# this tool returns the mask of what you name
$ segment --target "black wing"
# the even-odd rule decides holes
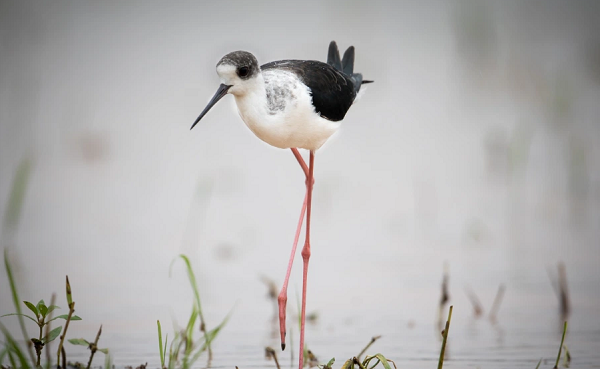
[[[274,69],[280,69],[287,70],[297,75],[303,83],[307,85],[311,91],[314,106],[316,111],[324,118],[333,121],[338,121],[342,120],[352,104],[356,96],[355,82],[352,77],[346,75],[328,64],[317,61],[291,60],[282,60],[268,63],[260,67],[263,70]]]

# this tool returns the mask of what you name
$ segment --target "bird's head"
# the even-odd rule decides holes
[[[251,53],[244,51],[235,51],[226,55],[218,62],[216,67],[221,83],[216,93],[191,127],[192,129],[212,107],[223,97],[228,93],[238,96],[242,96],[256,83],[256,79],[260,73],[260,68],[257,60]]]

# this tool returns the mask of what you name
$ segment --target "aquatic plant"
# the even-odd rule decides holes
[[[102,325],[101,325],[94,341],[95,342],[89,342],[83,338],[71,339],[68,340],[71,344],[76,345],[84,346],[88,348],[91,352],[89,360],[86,369],[90,369],[93,358],[96,352],[99,351],[103,353],[108,356],[109,352],[108,348],[98,348],[98,342],[102,332]]]
[[[28,301],[21,301],[33,314],[33,316],[22,312],[17,288],[11,266],[9,261],[7,249],[5,249],[4,255],[5,267],[9,282],[16,312],[2,315],[0,317],[17,316],[20,320],[26,318],[32,321],[37,325],[39,332],[38,336],[30,338],[23,323],[22,328],[25,342],[31,342],[35,351],[35,357],[31,356],[31,361],[35,363],[35,367],[39,367],[42,353],[47,344],[58,338],[61,333],[63,333],[59,347],[57,361],[60,362],[60,356],[62,344],[70,321],[75,320],[81,320],[80,316],[74,315],[74,304],[72,301],[69,282],[67,276],[67,299],[70,309],[68,314],[52,317],[53,311],[60,308],[54,302],[54,295],[49,306],[42,299],[35,305]],[[20,359],[25,357],[22,350],[2,324],[2,330],[8,344],[0,352],[0,365],[7,355],[12,366],[15,367],[11,360],[12,355],[16,355],[20,360],[22,368],[29,368],[29,363],[25,360]],[[58,319],[63,319],[66,321],[64,331],[62,325],[50,330],[50,323]],[[44,328],[47,329],[44,335]]]
[[[175,329],[174,337],[170,343],[168,357],[166,353],[167,345],[167,337],[165,337],[165,344],[162,343],[162,328],[160,323],[157,319],[157,324],[159,339],[159,350],[161,361],[161,368],[173,369],[177,367],[184,369],[189,369],[200,357],[206,351],[208,351],[208,361],[212,361],[212,355],[211,344],[228,321],[232,312],[227,314],[220,324],[211,330],[208,330],[202,311],[200,300],[200,295],[193,270],[188,257],[182,254],[178,256],[184,260],[188,277],[194,296],[194,302],[190,316],[184,330],[179,330]],[[196,321],[200,319],[200,330],[204,335],[196,340],[194,336]]]

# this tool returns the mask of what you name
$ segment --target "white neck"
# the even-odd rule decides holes
[[[261,72],[259,75],[245,83],[242,90],[233,92],[239,113],[243,120],[253,132],[254,131],[253,122],[267,115],[267,100],[264,79]]]

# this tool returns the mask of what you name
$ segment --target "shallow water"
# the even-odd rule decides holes
[[[307,324],[307,345],[323,364],[334,356],[338,367],[346,360],[356,355],[376,335],[383,336],[372,345],[367,354],[382,353],[401,367],[429,368],[436,367],[441,343],[441,336],[435,327],[436,309],[434,304],[426,306],[419,302],[429,299],[420,294],[406,294],[401,291],[395,296],[377,291],[377,296],[366,293],[363,302],[350,295],[346,300],[339,296],[331,304],[312,302],[319,307],[316,322]],[[554,366],[562,332],[558,314],[558,301],[550,288],[547,293],[527,298],[528,292],[518,290],[518,284],[510,283],[499,311],[497,324],[492,324],[486,316],[475,318],[470,304],[461,289],[451,289],[451,301],[454,307],[444,366],[450,368],[534,368],[539,360],[543,358],[541,368],[550,368]],[[264,356],[264,347],[279,348],[278,329],[273,317],[274,309],[273,302],[260,295],[251,303],[241,303],[235,308],[232,318],[214,345],[214,359],[210,366],[216,368],[250,367],[259,368],[272,368],[276,365]],[[600,366],[600,324],[598,302],[585,298],[590,303],[577,303],[582,296],[573,295],[573,304],[565,343],[572,357],[571,368],[591,368]],[[135,366],[147,362],[152,367],[159,367],[156,332],[140,330],[114,329],[108,338],[117,368],[127,365]],[[288,334],[288,347],[284,353],[277,351],[281,367],[295,367],[297,363],[298,326],[292,326]],[[227,310],[223,308],[206,312],[210,328]],[[86,361],[87,355],[70,354],[70,359]],[[206,367],[206,355],[194,367]],[[487,311],[492,302],[481,301]],[[290,303],[290,316],[294,313],[294,303]],[[168,331],[168,323],[163,322],[163,332]],[[493,297],[493,293],[482,294],[478,297]],[[431,290],[431,295],[436,295],[437,290]],[[294,342],[289,341],[291,335]]]

